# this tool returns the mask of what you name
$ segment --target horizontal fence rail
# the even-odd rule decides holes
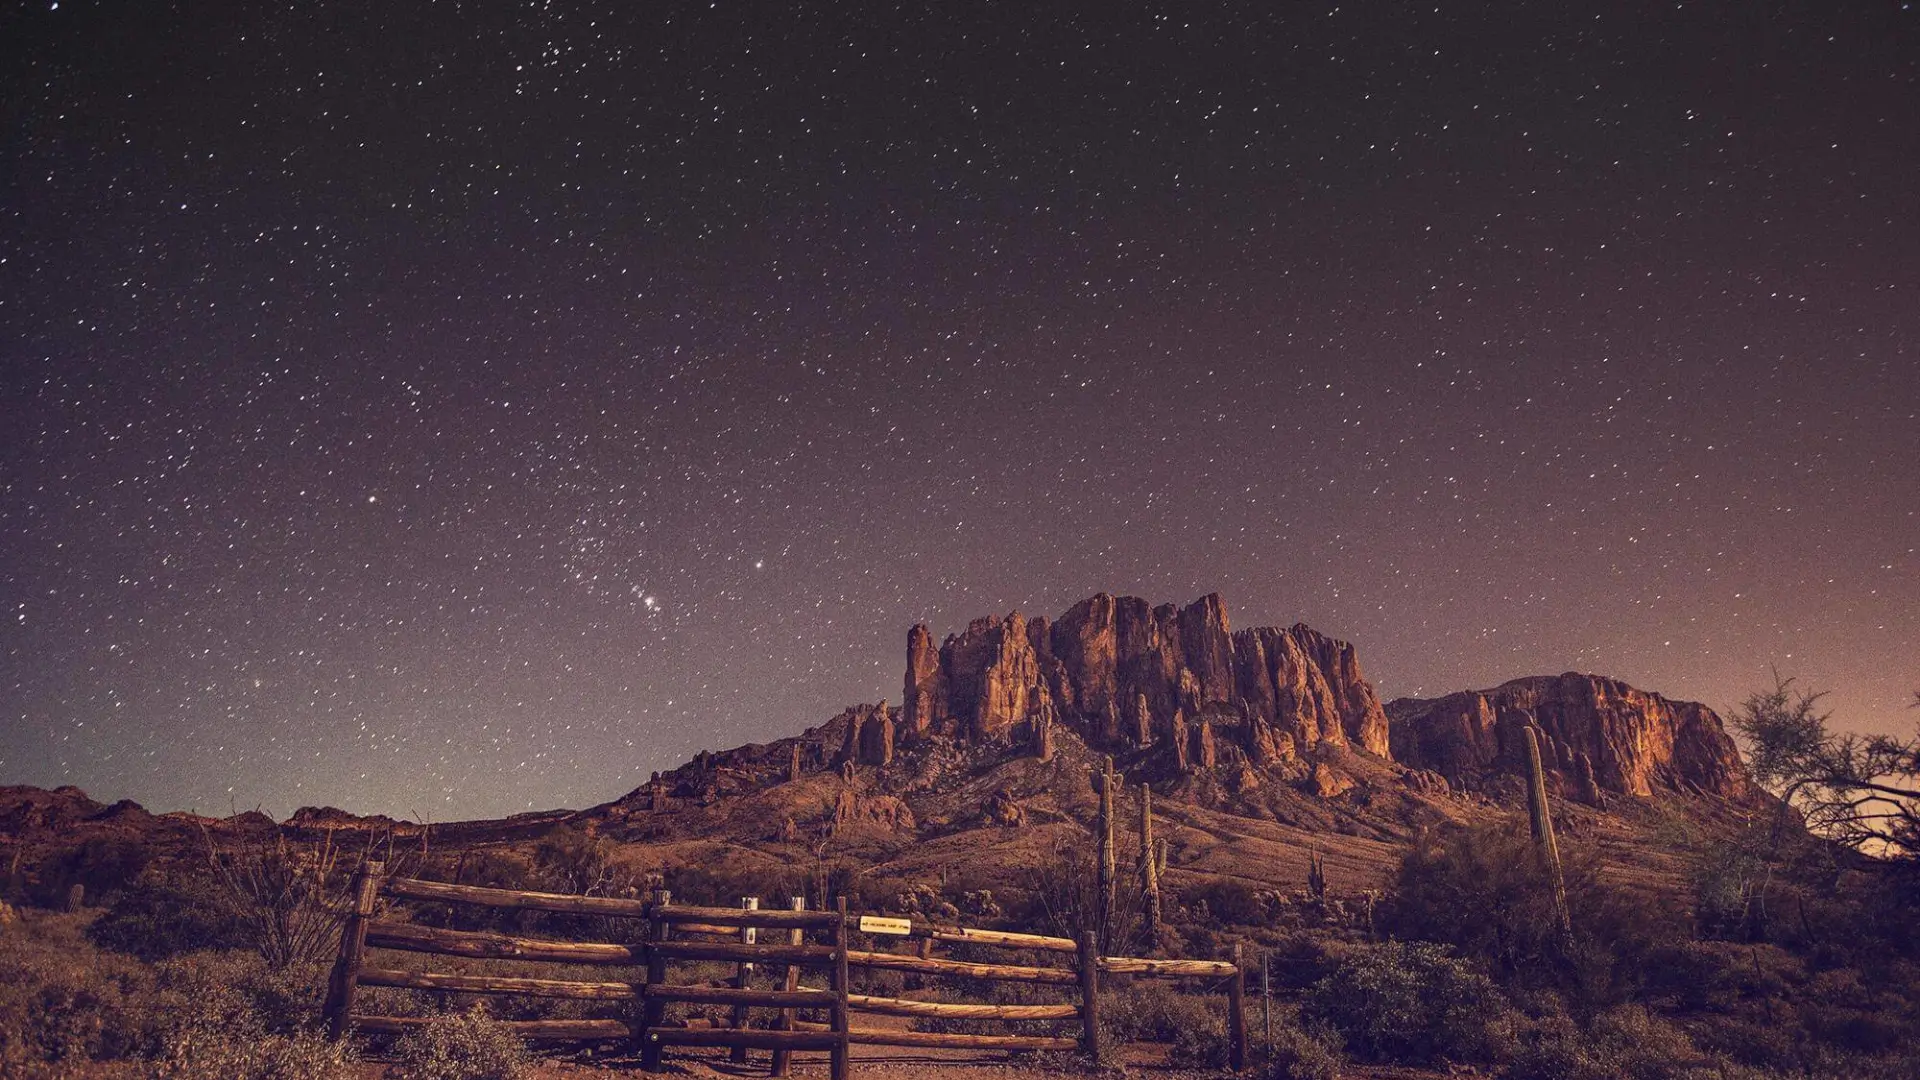
[[[789,910],[760,909],[752,897],[736,908],[675,904],[663,889],[647,900],[584,896],[471,886],[396,877],[382,880],[382,865],[371,861],[357,874],[324,1009],[329,1035],[405,1033],[431,1021],[427,1018],[361,1015],[353,1007],[358,985],[444,993],[501,994],[614,1003],[640,1002],[638,1026],[615,1019],[507,1021],[506,1028],[531,1040],[638,1043],[646,1070],[659,1072],[665,1047],[726,1047],[743,1063],[749,1050],[772,1050],[774,1077],[787,1076],[794,1051],[828,1051],[831,1080],[846,1080],[849,1045],[1005,1051],[1084,1051],[1097,1063],[1105,1061],[1099,1013],[1107,977],[1224,980],[1228,998],[1231,1067],[1245,1064],[1244,967],[1238,945],[1231,961],[1101,955],[1090,933],[1077,939],[955,926],[912,916],[848,916],[844,898],[831,910],[809,910],[797,897]],[[382,895],[401,900],[646,920],[646,942],[640,945],[548,939],[493,932],[440,929],[373,916]],[[850,993],[849,970],[854,968],[897,971],[927,976],[1068,988],[1075,1001],[1039,1004],[928,1001]],[[370,947],[473,959],[645,967],[645,977],[636,981],[585,981],[418,971],[366,964]],[[932,1020],[987,1020],[1011,1023],[1079,1021],[1079,1037],[1022,1033],[990,1034],[855,1028],[852,1013]],[[1048,967],[935,958],[931,951],[939,945],[976,945],[1069,956],[1066,966]],[[681,962],[731,962],[735,973],[724,985],[669,982],[668,967]],[[715,1006],[731,1013],[712,1022],[665,1023],[668,1004]],[[877,942],[890,938],[917,941],[917,953],[849,948],[854,933]],[[751,1008],[778,1010],[770,1028],[750,1027]],[[826,989],[801,985],[803,968],[825,969]],[[776,988],[753,987],[748,981],[759,970],[772,971]]]

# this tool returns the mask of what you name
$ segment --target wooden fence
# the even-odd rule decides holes
[[[832,911],[808,911],[798,897],[788,910],[761,910],[751,898],[740,909],[676,905],[664,890],[646,901],[486,888],[382,876],[382,864],[370,863],[353,882],[354,907],[344,927],[324,1009],[329,1033],[336,1040],[350,1031],[397,1034],[427,1021],[418,1018],[365,1015],[354,1010],[357,987],[382,986],[450,993],[513,994],[640,1005],[638,1030],[618,1018],[506,1022],[525,1039],[639,1044],[644,1069],[657,1072],[668,1046],[724,1046],[742,1063],[751,1048],[773,1051],[772,1076],[787,1076],[793,1050],[828,1051],[832,1080],[845,1080],[850,1044],[1013,1051],[1084,1051],[1098,1063],[1106,1058],[1099,1023],[1103,976],[1226,980],[1231,1067],[1239,1071],[1246,1063],[1245,980],[1238,946],[1231,961],[1099,956],[1092,934],[1073,939],[936,924],[919,917],[848,916],[844,897]],[[399,899],[637,919],[646,921],[645,945],[576,942],[423,927],[373,918],[381,895]],[[849,972],[853,967],[1061,988],[1078,1000],[1049,1004],[934,1002],[850,993]],[[392,949],[461,957],[646,967],[644,982],[592,982],[419,972],[368,965],[368,949]],[[1080,1021],[1078,1038],[1017,1033],[988,1035],[853,1027],[852,1013],[947,1020]],[[956,944],[1058,954],[1065,966],[1024,966],[936,957],[935,948]],[[665,1008],[674,1002],[731,1006],[728,1026],[675,1026],[665,1023]],[[736,974],[726,985],[670,982],[672,964],[702,961],[733,962]],[[912,940],[914,953],[852,949],[850,933]],[[755,967],[782,968],[781,989],[756,989],[749,984]],[[768,1028],[749,1027],[752,1008],[777,1010]],[[824,969],[824,987],[803,984],[803,970]],[[827,1023],[802,1021],[800,1010],[825,1011]],[[784,941],[761,941],[760,931],[784,932]]]

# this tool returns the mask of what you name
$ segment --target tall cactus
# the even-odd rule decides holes
[[[1571,920],[1561,863],[1553,828],[1542,762],[1536,730],[1530,723],[1524,728],[1529,770],[1528,798],[1531,832],[1534,845],[1551,876],[1556,916],[1563,936],[1571,935]]]
[[[1137,868],[1140,880],[1146,927],[1147,944],[1157,947],[1161,933],[1162,909],[1153,827],[1152,795],[1150,787],[1143,782],[1141,789],[1140,810],[1140,844]]]
[[[1117,785],[1111,756],[1106,756],[1096,780],[1099,800],[1098,843],[1098,921],[1102,946],[1106,944],[1109,925],[1114,915],[1117,879],[1117,862],[1115,846],[1115,789]]]

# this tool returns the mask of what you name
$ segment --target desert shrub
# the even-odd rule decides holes
[[[1254,887],[1247,882],[1231,878],[1210,878],[1203,884],[1181,891],[1181,903],[1197,917],[1203,911],[1208,919],[1219,924],[1245,926],[1266,924],[1269,916],[1268,908]]]
[[[155,1071],[159,1080],[199,1080],[215,1076],[227,1080],[348,1080],[357,1075],[354,1066],[357,1059],[348,1042],[332,1043],[313,1031],[287,1035],[262,1034],[214,1026],[189,1026],[171,1036]]]
[[[1274,1029],[1272,1040],[1265,1045],[1266,1062],[1265,1073],[1267,1080],[1338,1080],[1344,1060],[1339,1034],[1323,1024],[1301,1024],[1297,1013],[1288,1013]]]
[[[532,1058],[523,1041],[479,1006],[466,1013],[437,1017],[400,1037],[393,1045],[393,1058],[413,1080],[523,1080],[531,1070]]]
[[[1439,1062],[1498,1063],[1511,1054],[1516,1016],[1492,980],[1439,945],[1391,942],[1353,953],[1306,994],[1302,1012],[1309,1022],[1321,1021],[1339,1032],[1352,1052],[1366,1060],[1430,1065]]]
[[[1526,993],[1548,989],[1563,995],[1583,1015],[1634,998],[1654,955],[1676,942],[1682,919],[1646,898],[1601,882],[1597,857],[1573,845],[1564,846],[1563,873],[1573,934],[1562,934],[1555,906],[1552,878],[1524,831],[1506,826],[1455,829],[1425,836],[1401,861],[1383,915],[1394,936],[1451,945],[1460,955],[1480,959],[1511,991]]]
[[[87,935],[95,944],[151,962],[195,950],[250,947],[252,940],[249,929],[233,910],[228,898],[204,875],[183,875],[167,877],[148,877],[118,892],[105,911],[88,926]]]
[[[1106,1040],[1114,1044],[1138,1041],[1172,1043],[1184,1029],[1208,1027],[1221,1020],[1223,1012],[1216,997],[1183,993],[1173,984],[1156,980],[1139,979],[1124,983],[1115,982],[1108,985],[1100,1000],[1100,1019]]]
[[[1683,1031],[1638,1006],[1627,1005],[1597,1014],[1585,1030],[1563,1015],[1551,1015],[1529,1026],[1505,1075],[1508,1080],[1675,1080],[1696,1075],[1710,1064]]]

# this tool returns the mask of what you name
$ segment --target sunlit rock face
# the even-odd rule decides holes
[[[1703,704],[1670,700],[1603,676],[1570,673],[1517,679],[1490,690],[1461,692],[1436,699],[1400,699],[1389,704],[1393,757],[1410,767],[1434,771],[1455,785],[1470,784],[1490,774],[1525,770],[1524,729],[1530,725],[1540,730],[1542,762],[1568,795],[1594,801],[1602,791],[1644,797],[1660,791],[1700,791],[1731,798],[1747,794],[1750,780],[1721,719]]]
[[[1391,756],[1387,718],[1351,647],[1303,626],[1232,631],[1222,597],[1213,593],[1186,606],[1152,605],[1143,599],[1099,594],[1078,604],[1054,621],[1017,614],[978,619],[935,649],[927,626],[915,626],[908,635],[904,722],[907,733],[989,741],[1028,738],[1050,722],[1069,724],[1090,744],[1118,749],[1160,747],[1179,770],[1210,767],[1228,740],[1261,765],[1280,761],[1325,743]]]

